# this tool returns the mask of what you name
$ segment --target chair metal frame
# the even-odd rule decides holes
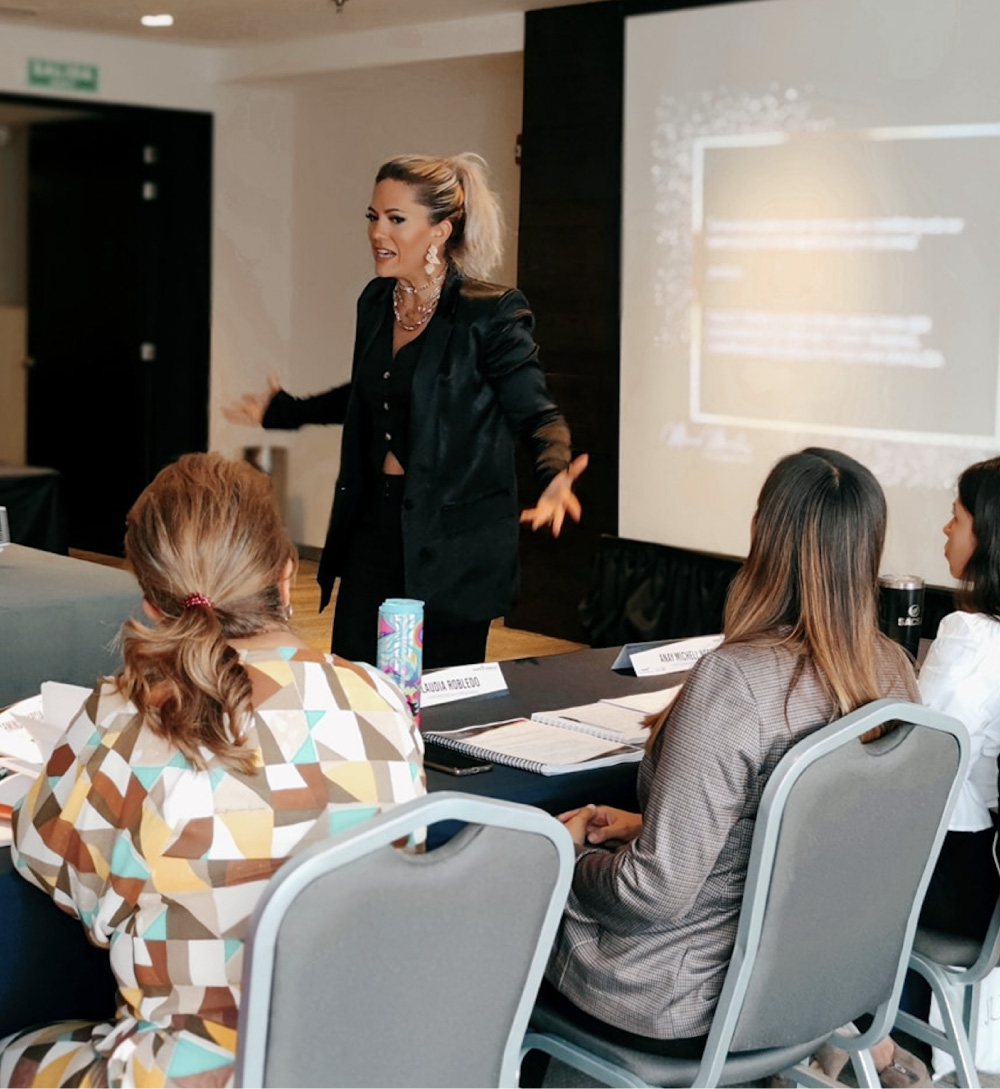
[[[265,1084],[269,1020],[277,941],[284,916],[295,900],[313,881],[376,851],[385,849],[436,822],[448,821],[520,831],[547,838],[556,850],[558,868],[526,978],[525,985],[512,1019],[500,1065],[499,1086],[516,1086],[520,1059],[520,1046],[570,887],[576,851],[567,829],[555,818],[536,807],[443,790],[406,802],[292,857],[270,880],[250,920],[244,955],[244,975],[239,1015],[235,1086],[261,1086]],[[470,925],[482,927],[482,919],[470,919]]]
[[[950,717],[915,704],[884,699],[866,705],[796,742],[780,761],[765,786],[757,816],[738,930],[731,960],[700,1063],[654,1056],[664,1073],[670,1069],[687,1080],[660,1081],[655,1084],[715,1087],[725,1080],[730,1051],[754,968],[765,918],[783,814],[790,792],[805,770],[820,759],[882,723],[893,720],[953,735],[958,748],[954,777],[908,917],[902,951],[890,995],[876,1010],[867,1031],[851,1037],[835,1030],[821,1040],[803,1041],[801,1054],[788,1060],[788,1048],[775,1049],[776,1068],[762,1073],[784,1073],[799,1085],[816,1086],[838,1085],[824,1075],[806,1067],[803,1062],[824,1039],[850,1053],[860,1085],[876,1088],[880,1085],[869,1048],[889,1034],[897,1010],[922,901],[968,767],[969,743],[965,725]],[[651,1084],[625,1065],[581,1047],[557,1035],[529,1028],[521,1053],[538,1048],[611,1086],[646,1086]],[[646,1053],[633,1051],[636,1058],[654,1058]],[[615,1054],[629,1054],[629,1049],[615,1047]]]
[[[940,1030],[910,1013],[900,1010],[896,1019],[897,1028],[950,1054],[954,1060],[957,1085],[974,1089],[979,1089],[980,1083],[975,1064],[978,1024],[980,984],[1000,963],[1000,900],[998,900],[982,943],[971,940],[948,940],[947,936],[926,928],[918,927],[908,966],[927,981],[938,1004],[943,1026]],[[945,944],[959,953],[960,964],[949,964],[941,960],[940,938],[945,938]]]

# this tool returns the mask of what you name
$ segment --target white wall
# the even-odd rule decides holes
[[[394,27],[390,29],[344,32],[270,45],[235,48],[219,52],[218,80],[223,81],[292,78],[341,70],[395,66],[420,62],[523,51],[524,17],[517,12]],[[416,13],[420,7],[412,0],[406,0],[408,8]]]
[[[172,45],[114,36],[65,31],[45,30],[33,27],[4,24],[0,33],[0,92],[78,99],[82,102],[103,101],[183,109],[212,110],[220,58],[218,50],[201,47]],[[92,64],[99,68],[99,91],[95,94],[40,91],[27,85],[28,58]]]
[[[322,390],[349,376],[355,298],[371,274],[363,217],[376,167],[391,155],[415,151],[446,154],[466,150],[479,151],[489,162],[509,219],[508,254],[498,279],[514,282],[519,176],[513,161],[515,136],[520,132],[523,20],[518,14],[331,36],[265,47],[212,49],[4,25],[0,38],[0,93],[33,94],[26,77],[28,57],[91,63],[100,66],[100,92],[77,99],[212,111],[215,117],[213,272],[210,447],[232,456],[268,440],[289,449],[288,498],[291,534],[301,545],[322,545],[339,458],[339,427],[269,435],[227,423],[220,408],[246,390],[264,387],[269,371],[275,370],[293,393]]]
[[[519,174],[514,162],[515,137],[520,130],[522,55],[518,53],[333,73],[296,82],[290,97],[295,122],[291,153],[285,160],[286,133],[270,144],[292,173],[255,170],[252,177],[270,176],[274,190],[220,176],[220,193],[227,205],[219,210],[217,272],[227,291],[239,280],[243,298],[215,298],[216,338],[213,353],[212,447],[231,455],[262,440],[260,432],[227,424],[217,408],[248,388],[264,388],[269,370],[276,370],[288,391],[301,394],[324,390],[349,378],[357,295],[373,273],[364,217],[377,167],[392,155],[416,151],[444,155],[474,150],[486,158],[509,219],[505,263],[496,276],[502,283],[515,281]],[[339,461],[340,428],[309,428],[297,433],[272,433],[267,439],[289,448],[289,526],[297,542],[322,545]],[[250,126],[219,113],[219,170],[232,169],[239,157],[230,142],[245,143]],[[268,254],[252,263],[245,253],[232,269],[234,231],[249,240],[251,223],[270,241]],[[290,271],[283,285],[273,281],[258,297],[258,288],[280,274],[275,257],[289,245]],[[221,335],[237,325],[243,331],[223,341]],[[272,304],[265,313],[260,307],[266,297]],[[291,186],[284,204],[279,194]]]

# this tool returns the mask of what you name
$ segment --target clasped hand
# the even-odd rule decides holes
[[[530,523],[533,531],[549,524],[553,537],[559,536],[564,520],[567,515],[579,523],[582,511],[580,502],[573,490],[574,483],[587,467],[589,456],[582,453],[572,461],[570,465],[551,480],[539,498],[535,507],[526,509],[521,513],[520,521]]]
[[[565,825],[578,846],[607,844],[611,845],[627,843],[636,839],[642,830],[643,820],[642,815],[608,806],[590,804],[561,814],[558,819]]]

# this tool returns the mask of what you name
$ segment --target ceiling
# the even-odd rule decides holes
[[[147,40],[216,46],[287,41],[292,39],[408,25],[561,6],[580,0],[342,0],[338,11],[338,0],[0,0],[0,34],[4,24],[136,36]],[[172,13],[175,23],[169,28],[146,29],[139,24],[140,15]]]

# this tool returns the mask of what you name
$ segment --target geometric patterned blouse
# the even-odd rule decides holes
[[[116,1022],[104,1024],[63,1023],[22,1033],[0,1042],[0,1085],[224,1085],[232,1082],[244,939],[248,920],[269,877],[295,852],[426,792],[420,737],[397,688],[376,670],[298,647],[240,652],[253,684],[253,713],[245,725],[246,747],[257,756],[252,775],[231,770],[206,750],[201,770],[143,724],[135,709],[108,682],[94,692],[55,749],[45,770],[14,817],[13,856],[20,873],[82,922],[95,944],[108,947],[119,990]]]

